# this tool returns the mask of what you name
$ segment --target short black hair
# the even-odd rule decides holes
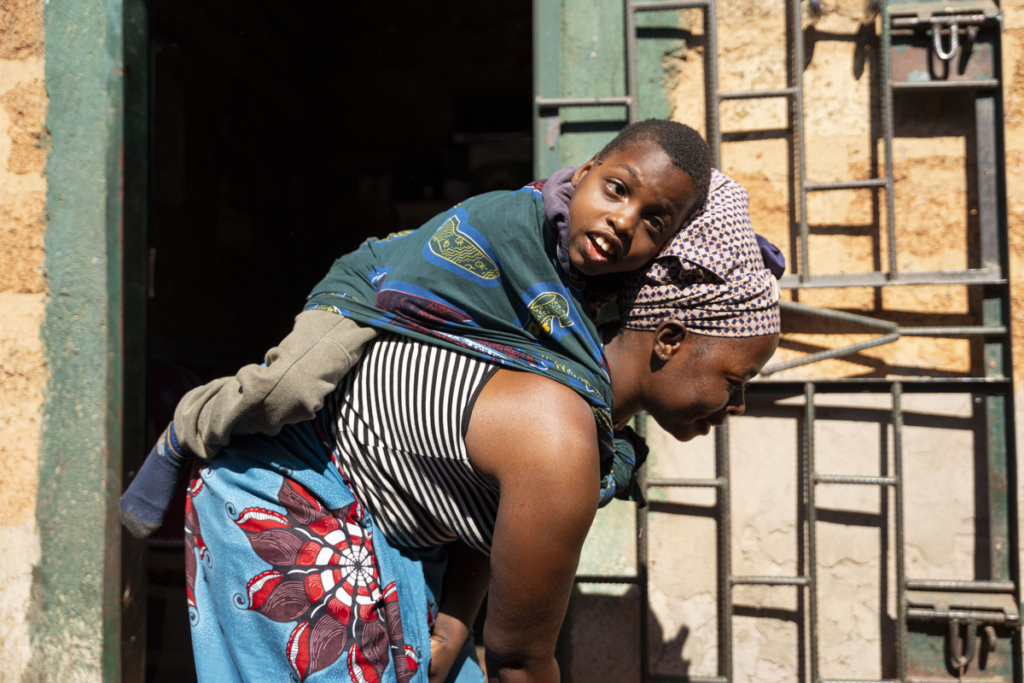
[[[710,152],[706,142],[697,131],[687,125],[672,121],[656,119],[648,119],[627,125],[595,157],[599,161],[611,153],[620,151],[637,142],[653,142],[663,149],[674,165],[688,174],[693,182],[698,201],[694,205],[695,209],[703,205],[709,191],[711,172]]]

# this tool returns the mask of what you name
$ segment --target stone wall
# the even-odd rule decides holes
[[[827,679],[895,678],[895,498],[877,487],[817,486],[817,532],[819,675]],[[982,399],[966,394],[904,396],[905,565],[910,578],[971,580],[986,575],[988,547],[980,530],[984,491],[973,485],[986,434]],[[904,98],[898,103],[894,160],[899,267],[910,271],[968,268],[970,207],[967,191],[969,136],[974,124],[972,104],[946,100],[937,116],[934,100]],[[732,513],[732,575],[794,576],[806,573],[800,471],[803,397],[751,397],[749,415],[731,421]],[[650,663],[654,672],[711,676],[717,673],[715,495],[709,489],[654,492],[650,520]],[[804,71],[807,179],[820,182],[870,178],[883,169],[884,150],[870,121],[879,116],[870,92],[877,86],[872,27],[862,28],[863,0],[825,0],[825,15],[813,21],[805,15],[808,63]],[[733,662],[735,681],[773,683],[809,679],[801,623],[808,606],[798,587],[734,587]],[[864,190],[811,194],[808,204],[812,271],[818,274],[886,270],[884,194]],[[785,4],[774,0],[718,0],[719,87],[724,91],[786,87]],[[1024,376],[1024,192],[1024,54],[1024,1],[1003,2],[1006,141],[1013,300],[1014,354],[1018,408],[1024,400],[1018,384]],[[893,455],[889,395],[818,395],[816,472],[871,476],[885,473]],[[612,590],[590,585],[576,598],[572,644],[573,680],[637,680],[636,589]],[[982,375],[980,347],[966,340],[917,337],[850,356],[780,373],[776,379]],[[798,255],[790,238],[789,151],[782,136],[756,136],[723,144],[721,169],[748,188],[755,227],[782,247],[792,264]],[[964,286],[802,291],[796,298],[802,303],[853,310],[911,325],[980,324],[980,300]],[[702,29],[699,12],[690,12],[680,24],[692,34],[687,51],[664,56],[664,68],[674,74],[672,118],[704,128]],[[680,446],[654,427],[650,473],[659,477],[715,477],[712,439]],[[720,110],[723,132],[782,130],[788,126],[785,99],[725,102]],[[819,323],[790,319],[775,362],[868,339],[871,335],[842,335]]]
[[[35,517],[40,420],[47,375],[40,332],[45,310],[46,285],[43,267],[43,235],[45,227],[45,168],[47,144],[45,121],[47,97],[44,85],[43,50],[43,0],[0,0],[0,434],[0,471],[0,545],[4,559],[0,564],[0,681],[20,682],[29,658],[28,612],[32,571],[39,558],[39,540]]]

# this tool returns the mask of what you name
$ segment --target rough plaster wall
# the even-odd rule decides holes
[[[3,559],[0,563],[0,683],[21,681],[29,659],[28,611],[33,568],[39,560],[39,538],[35,517],[40,418],[47,373],[40,333],[45,311],[45,282],[42,271],[45,192],[45,113],[47,100],[43,82],[43,0],[0,0],[0,434],[0,538]]]
[[[893,498],[874,487],[817,486],[820,658],[823,678],[875,679],[894,675],[894,557]],[[970,395],[916,395],[904,397],[904,435],[907,571],[911,578],[974,579],[976,574],[975,493],[973,488],[976,442],[984,436],[984,416]],[[711,676],[717,673],[714,495],[710,491],[680,490],[655,495],[650,527],[651,663],[655,672]],[[756,414],[732,422],[732,574],[795,576],[805,571],[800,545],[799,462],[803,398],[757,403]],[[939,122],[928,109],[903,103],[894,150],[899,266],[910,271],[966,268],[967,223],[971,214],[965,190],[967,140],[962,131],[973,126],[973,110],[953,105]],[[804,73],[808,180],[829,181],[872,177],[885,160],[882,145],[872,150],[871,99],[873,54],[860,29],[862,0],[832,0],[818,22]],[[734,668],[736,681],[792,682],[808,676],[798,648],[801,601],[795,587],[735,587]],[[719,86],[724,91],[786,87],[785,21],[783,4],[772,0],[718,0]],[[844,191],[810,195],[811,269],[817,273],[886,270],[884,203],[875,204],[870,191]],[[818,472],[879,476],[892,456],[889,396],[818,396]],[[789,233],[788,154],[784,139],[725,142],[721,167],[749,190],[755,227],[782,247],[792,263],[797,257]],[[980,324],[979,305],[963,287],[909,287],[905,288],[804,291],[798,298],[804,303],[865,311],[907,324]],[[911,338],[852,357],[789,371],[783,378],[979,374],[977,355],[965,340]],[[1022,273],[1024,259],[1024,0],[1003,3],[1007,170],[1012,273]],[[577,600],[576,620],[606,617],[605,641],[596,645],[578,636],[575,651],[606,653],[600,665],[623,680],[636,680],[634,640],[628,622],[637,609],[633,603],[596,597]],[[712,440],[681,446],[654,428],[652,477],[714,477]],[[703,47],[697,38],[686,53],[666,57],[679,80],[673,95],[673,118],[703,127]],[[720,113],[723,132],[787,128],[784,100],[724,102]],[[774,361],[867,339],[805,324],[790,329]],[[1018,385],[1024,376],[1024,277],[1012,278],[1015,374]],[[600,666],[574,655],[573,674],[583,681]],[[687,17],[694,35],[702,32],[699,12]],[[1017,391],[1018,416],[1024,395]]]

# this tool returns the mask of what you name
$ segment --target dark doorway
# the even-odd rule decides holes
[[[178,396],[191,387],[255,362],[288,331],[305,298],[336,257],[356,247],[365,238],[412,227],[470,195],[494,189],[512,189],[532,180],[531,1],[489,3],[467,0],[438,4],[399,0],[387,3],[271,3],[264,0],[155,0],[150,4],[151,86],[150,300],[148,310],[149,424],[151,444],[169,420]],[[147,681],[193,681],[181,538],[182,518],[179,510],[149,545]]]

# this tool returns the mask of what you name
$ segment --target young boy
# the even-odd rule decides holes
[[[425,340],[458,345],[506,365],[538,372],[513,351],[519,341],[581,350],[601,364],[600,342],[587,333],[588,325],[571,319],[565,296],[547,290],[542,297],[529,274],[540,250],[526,251],[523,240],[542,234],[543,258],[555,262],[573,298],[586,299],[590,317],[617,287],[619,274],[637,270],[650,262],[685,223],[716,219],[723,198],[742,203],[725,209],[747,215],[746,194],[737,184],[711,168],[706,143],[693,129],[674,122],[648,120],[630,125],[584,166],[564,169],[517,192],[487,194],[459,205],[419,228],[433,233],[426,247],[413,251],[402,234],[366,242],[359,250],[337,260],[325,279],[316,287],[292,332],[267,354],[264,365],[248,365],[235,376],[222,378],[189,392],[179,403],[173,420],[122,499],[121,519],[132,534],[143,539],[159,527],[188,456],[212,457],[236,434],[277,434],[284,425],[312,419],[382,325]],[[439,282],[457,273],[455,288],[439,296]],[[484,296],[498,307],[482,314],[474,303]],[[540,220],[543,231],[529,232]]]

